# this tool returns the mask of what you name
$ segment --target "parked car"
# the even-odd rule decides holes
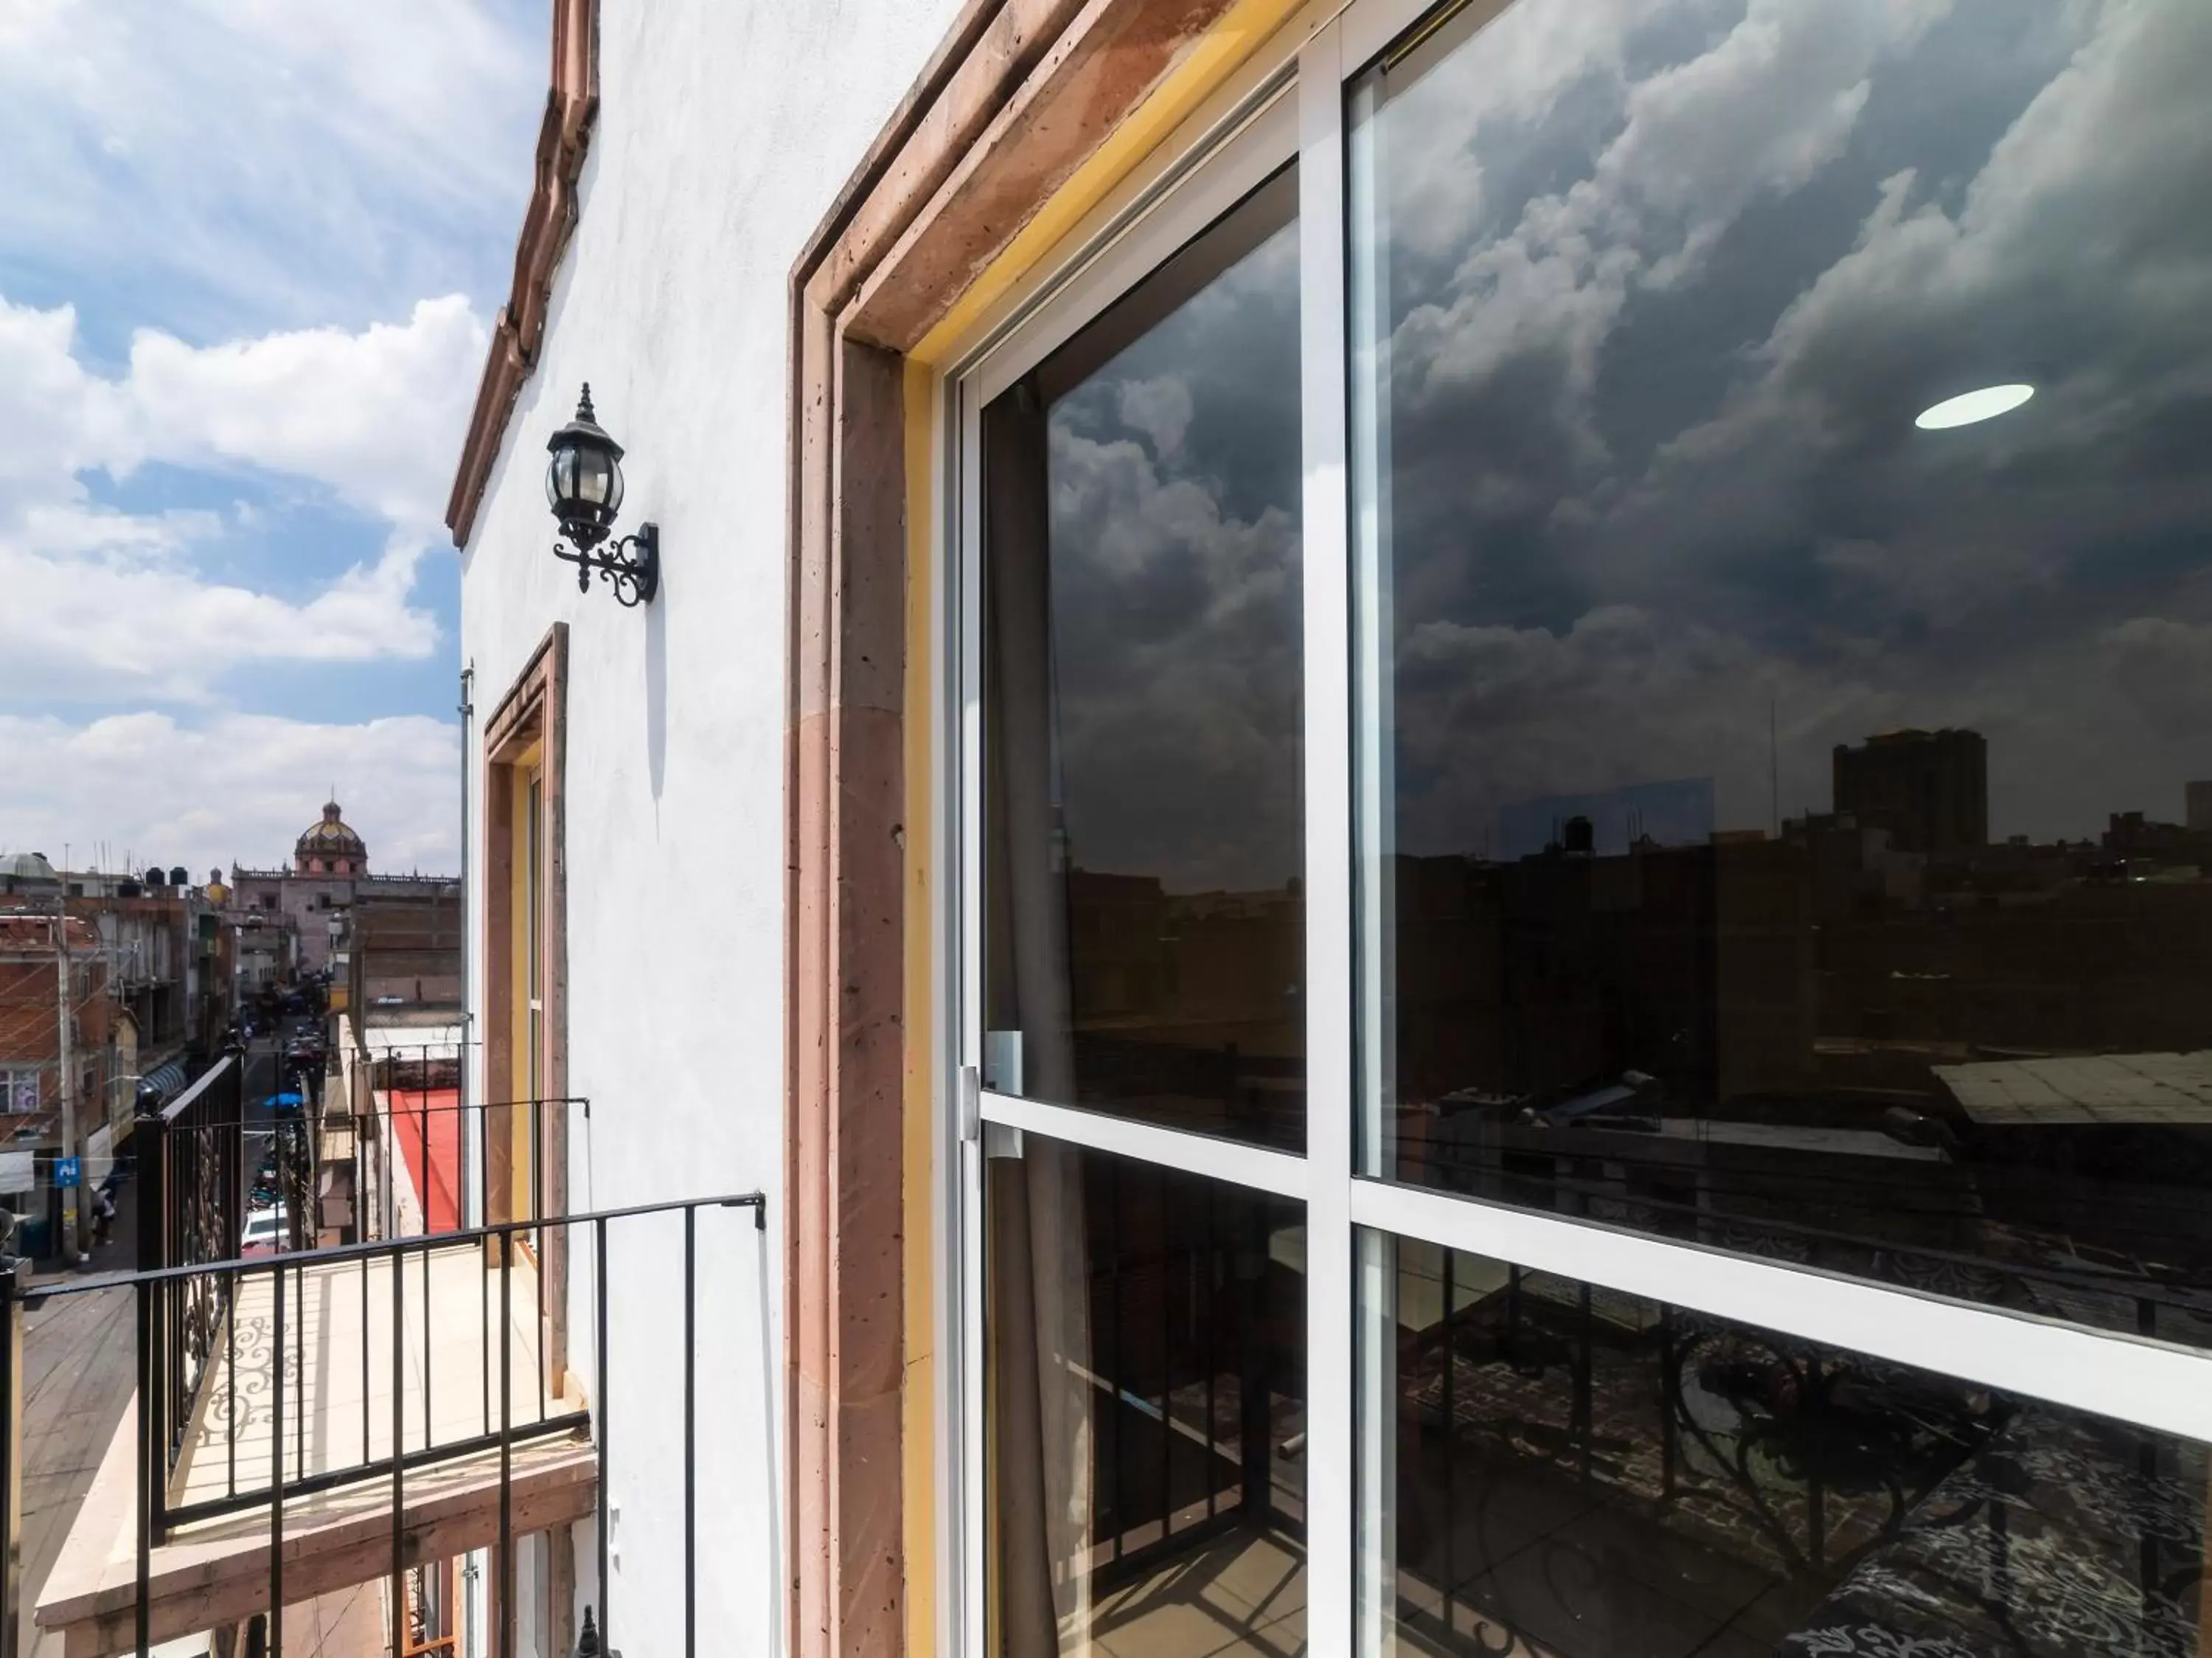
[[[240,1253],[244,1257],[277,1253],[289,1234],[287,1206],[281,1204],[251,1209],[241,1236]]]

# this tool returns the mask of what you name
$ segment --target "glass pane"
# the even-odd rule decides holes
[[[2115,1329],[2212,1342],[2212,9],[2196,0],[2062,6],[1668,0],[1625,8],[1523,0],[1455,15],[1365,71],[1351,96],[1353,433],[1362,685],[1364,1173],[1609,1221]]]
[[[1304,1225],[1300,1206],[1176,1171],[995,1130],[987,1168],[992,1651],[1013,1658],[1066,1654],[1176,1658],[1245,1653],[1295,1655],[1304,1642]]]
[[[1367,1414],[1377,1425],[1361,1468],[1363,1651],[1504,1658],[2096,1658],[2124,1654],[2188,1658],[2200,1651],[2208,1461],[2206,1447],[1470,1255],[1365,1234],[1362,1340]]]
[[[984,511],[987,1087],[1295,1149],[1304,1146],[1300,437],[1295,178],[1281,174],[992,403],[982,414]]]

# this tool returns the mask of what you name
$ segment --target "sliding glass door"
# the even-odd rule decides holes
[[[954,1477],[964,1649],[994,1655],[1358,1652],[1580,1657],[2196,1654],[2206,1649],[2212,1312],[2212,10],[2194,0],[2021,7],[2000,0],[1362,1],[1300,11],[1224,94],[946,377],[947,1003],[959,1366]]]

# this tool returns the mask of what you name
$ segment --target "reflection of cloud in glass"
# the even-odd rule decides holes
[[[1060,805],[1073,862],[1089,870],[1158,876],[1169,892],[1279,889],[1302,871],[1301,702],[1296,225],[1273,235],[1052,406],[1048,429]]]
[[[1721,828],[1769,824],[1767,707],[1778,710],[1783,813],[1826,808],[1828,746],[1893,725],[1967,725],[1989,737],[1993,833],[2084,836],[2122,808],[2177,817],[2183,779],[2208,771],[2197,642],[2212,619],[2212,7],[2182,0],[2019,9],[2002,0],[1688,3],[1625,9],[1522,0],[1472,42],[1460,42],[1379,118],[1393,303],[1390,489],[1401,847],[1412,852],[1467,850],[1510,800],[1606,790],[1650,777],[1713,775]],[[2037,387],[2022,413],[1929,440],[1913,417],[1960,389],[2015,381]]]

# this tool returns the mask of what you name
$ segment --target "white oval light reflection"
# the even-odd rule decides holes
[[[1915,425],[1922,430],[1941,430],[1975,424],[2008,412],[2027,402],[2034,394],[2034,387],[2026,383],[2011,383],[1981,388],[1944,400],[1925,410],[1916,418]]]

